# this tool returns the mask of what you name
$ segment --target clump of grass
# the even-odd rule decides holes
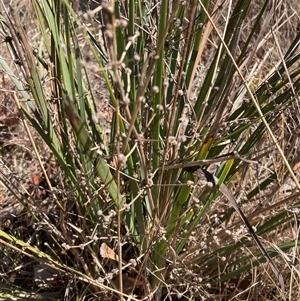
[[[279,235],[274,233],[289,233],[294,220],[291,210],[296,207],[298,193],[294,192],[287,196],[279,193],[284,182],[292,176],[294,188],[299,188],[299,184],[291,169],[293,150],[297,142],[296,138],[285,144],[286,130],[278,128],[278,122],[289,125],[290,109],[296,106],[299,89],[298,35],[282,53],[281,47],[270,71],[273,52],[263,50],[264,45],[278,42],[279,24],[274,16],[275,9],[267,2],[257,7],[256,19],[251,19],[252,1],[238,1],[234,4],[191,1],[183,2],[162,0],[157,6],[147,1],[104,2],[99,6],[80,15],[67,1],[31,1],[40,32],[35,41],[31,41],[13,11],[3,16],[1,28],[16,64],[13,70],[5,59],[0,59],[0,64],[15,86],[13,97],[39,165],[40,173],[35,190],[24,191],[12,184],[9,174],[1,172],[1,180],[26,213],[31,228],[24,234],[14,225],[0,229],[1,245],[10,248],[2,271],[6,278],[16,274],[23,280],[3,282],[3,292],[25,299],[60,298],[86,300],[101,298],[172,300],[213,298],[228,300],[235,297],[272,299],[269,284],[284,299],[293,293],[285,290],[282,278],[291,289],[297,276],[289,280],[285,276],[290,272],[288,255],[297,249],[298,239],[289,235]],[[237,199],[267,252],[258,251],[245,226],[232,207],[220,194],[222,184],[232,189],[232,198]],[[110,101],[111,124],[107,130],[99,120],[100,98],[95,88],[99,81],[105,82]],[[215,188],[183,170],[192,166],[191,172],[200,166],[219,178]],[[45,166],[32,136],[34,130],[47,146],[52,158]],[[274,277],[266,260],[282,272]],[[15,283],[13,294],[6,283]],[[25,258],[33,260],[27,265]],[[261,293],[256,292],[259,283]]]

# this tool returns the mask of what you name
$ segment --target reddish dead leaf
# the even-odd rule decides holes
[[[15,116],[11,116],[9,117],[0,117],[0,121],[2,125],[9,126],[15,125],[19,122],[19,118]]]
[[[10,126],[18,124],[20,120],[19,117],[19,115],[17,111],[13,112],[10,111],[5,108],[4,107],[1,111],[0,109],[0,121],[1,125],[8,126]]]
[[[36,175],[30,178],[32,179],[30,181],[33,183],[31,184],[38,185],[39,185],[41,181],[41,180],[40,176]]]
[[[0,196],[0,204],[4,204],[8,199],[7,197]]]
[[[296,173],[294,174],[298,174],[299,176],[300,172],[300,162],[299,162],[293,167],[293,171]]]

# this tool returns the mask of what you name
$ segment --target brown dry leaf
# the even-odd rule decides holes
[[[126,274],[122,274],[123,292],[123,293],[127,294],[131,294],[136,287],[142,287],[146,284],[144,283],[146,282],[138,280],[135,278],[131,277]],[[118,289],[120,288],[120,276],[118,275],[114,281],[115,284]]]
[[[109,247],[104,243],[103,242],[100,248],[100,255],[104,258],[108,258],[116,261],[119,262],[119,258],[117,254]]]

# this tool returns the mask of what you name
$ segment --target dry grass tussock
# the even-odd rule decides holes
[[[129,294],[133,292],[137,299],[153,293],[157,300],[193,300],[193,293],[197,296],[194,300],[284,300],[277,283],[268,264],[264,263],[257,266],[252,260],[259,255],[254,244],[241,243],[250,239],[247,230],[236,213],[226,217],[233,210],[227,199],[221,196],[213,203],[209,212],[190,235],[183,250],[178,255],[170,248],[167,259],[167,284],[158,297],[149,287],[148,271],[141,268],[148,254],[140,252],[127,224],[122,224],[122,259],[117,258],[118,248],[118,224],[117,213],[111,203],[111,198],[102,180],[91,182],[87,175],[92,176],[92,172],[84,174],[85,169],[76,150],[79,141],[71,140],[66,151],[74,154],[75,159],[70,160],[77,169],[79,181],[72,187],[46,143],[33,127],[28,126],[41,161],[38,161],[30,138],[25,130],[21,115],[16,106],[14,96],[15,86],[3,70],[0,74],[0,173],[11,183],[12,191],[8,190],[4,183],[0,183],[0,226],[2,231],[19,238],[19,243],[0,238],[0,255],[3,259],[0,270],[0,291],[20,297],[25,291],[28,298],[74,300],[117,300],[116,291],[122,286],[124,293]],[[259,233],[266,248],[276,250],[279,254],[274,261],[284,277],[287,289],[286,300],[299,300],[300,267],[298,263],[300,254],[298,245],[281,250],[275,247],[289,241],[298,241],[299,229],[299,214],[297,206],[293,206],[298,200],[297,188],[286,169],[283,160],[267,131],[259,145],[255,145],[252,156],[260,163],[255,165],[243,164],[228,185],[253,227],[257,230],[279,213],[287,211],[292,218],[278,226],[264,231]],[[263,83],[277,67],[299,29],[300,19],[300,4],[296,1],[278,1],[276,12],[266,25],[277,24],[275,34],[268,37],[269,31],[257,28],[259,46],[249,45],[258,49],[254,54],[255,58],[242,64],[248,68],[250,85],[253,90]],[[85,39],[78,37],[83,57],[81,62],[87,70],[92,92],[96,100],[96,120],[100,122],[105,130],[105,134],[109,138],[115,112],[104,79],[95,68],[95,59]],[[292,167],[300,162],[299,145],[300,102],[294,101],[284,110],[271,128]],[[41,34],[37,29],[31,1],[12,1],[10,3],[24,29],[30,45],[38,51]],[[214,33],[203,51],[205,59],[199,64],[190,102],[195,101],[203,82],[203,77],[213,59],[209,52],[219,46],[219,38]],[[245,102],[250,102],[245,91],[238,91],[241,85],[238,76],[231,95],[240,97],[240,102],[229,98],[230,105],[224,111],[228,115]],[[252,7],[241,35],[236,57],[246,41],[260,5],[258,0]],[[248,257],[252,269],[247,269],[237,276],[211,284],[211,274],[217,279],[226,273],[240,268],[240,257]],[[27,87],[19,66],[5,47],[1,47],[0,54],[6,61],[22,83]],[[96,227],[88,214],[99,194],[104,201],[105,210],[97,210],[98,221]],[[56,101],[52,97],[51,74],[40,74],[50,106]],[[228,242],[240,245],[240,252],[227,253],[219,257],[214,252]],[[201,198],[206,192],[205,187],[194,191],[193,210],[202,210]],[[113,168],[118,169],[124,158],[120,154],[113,157],[107,156],[107,160]],[[230,120],[221,125],[216,140],[224,136],[235,121]],[[253,124],[243,139],[248,140],[256,131],[257,125]],[[179,230],[172,244],[179,244],[184,237],[184,233]],[[22,247],[21,240],[34,247],[42,253],[28,252],[28,245]],[[78,203],[78,189],[87,198],[84,204]],[[205,254],[207,262],[199,270],[198,259]],[[155,235],[164,241],[165,230],[162,226]],[[220,163],[210,165],[209,170],[213,173],[220,167]],[[119,260],[127,267],[119,277]],[[122,186],[130,185],[125,177],[121,182]],[[85,19],[86,25],[95,26],[90,19]],[[71,126],[65,130],[57,124],[59,131],[71,131]],[[107,139],[106,144],[111,145],[118,142]],[[61,214],[58,204],[62,204],[65,212]],[[47,262],[45,253],[55,259]],[[221,17],[218,21],[221,29],[224,24]],[[41,162],[50,182],[46,178],[41,166]],[[1,9],[9,9],[8,2]],[[226,262],[237,262],[226,267]],[[15,248],[7,247],[9,241]],[[188,210],[180,217],[182,221]],[[105,229],[98,235],[99,228]],[[249,120],[238,121],[247,124]],[[218,257],[217,262],[209,260]],[[230,150],[229,146],[222,154]]]

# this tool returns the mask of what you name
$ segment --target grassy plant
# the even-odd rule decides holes
[[[293,158],[297,138],[288,140],[286,136],[291,128],[291,110],[295,110],[300,86],[297,48],[299,35],[284,49],[278,47],[276,61],[270,68],[273,52],[265,50],[267,43],[277,44],[280,27],[270,1],[258,6],[252,1],[239,0],[234,3],[163,0],[155,5],[150,1],[112,1],[82,15],[75,11],[68,1],[33,0],[32,4],[40,33],[35,41],[29,39],[14,11],[3,15],[1,27],[16,64],[11,66],[1,57],[0,64],[15,86],[12,95],[40,166],[42,180],[37,185],[47,191],[43,202],[36,194],[13,185],[9,172],[1,172],[1,180],[26,212],[26,217],[36,228],[26,236],[14,227],[0,229],[0,244],[9,248],[9,259],[2,273],[8,276],[21,265],[23,271],[34,271],[33,276],[16,285],[14,296],[25,299],[63,298],[67,300],[95,300],[99,298],[112,298],[140,300],[147,297],[154,300],[183,299],[203,300],[211,296],[220,300],[229,300],[242,291],[241,296],[271,299],[270,284],[283,299],[292,294],[294,281],[285,277],[289,272],[289,253],[297,249],[298,239],[286,234],[295,226],[292,208],[297,208],[298,193],[293,191],[288,197],[279,191],[291,176],[295,190],[300,186],[291,168],[299,158]],[[266,256],[259,252],[234,210],[220,194],[218,187],[213,188],[182,169],[190,165],[203,167],[218,176],[218,184],[229,187],[268,251],[282,272],[289,291],[280,286],[266,262]],[[103,100],[95,88],[98,81],[105,82],[105,93],[109,95],[112,119],[108,129],[104,127],[97,112]],[[34,135],[40,136],[53,158],[53,165],[44,166]],[[250,284],[256,281],[261,282],[261,294]],[[23,258],[29,258],[33,261],[27,265]],[[5,284],[2,292],[11,293]],[[251,20],[255,8],[257,17]],[[229,288],[231,282],[236,289]],[[9,166],[1,163],[8,170]]]

